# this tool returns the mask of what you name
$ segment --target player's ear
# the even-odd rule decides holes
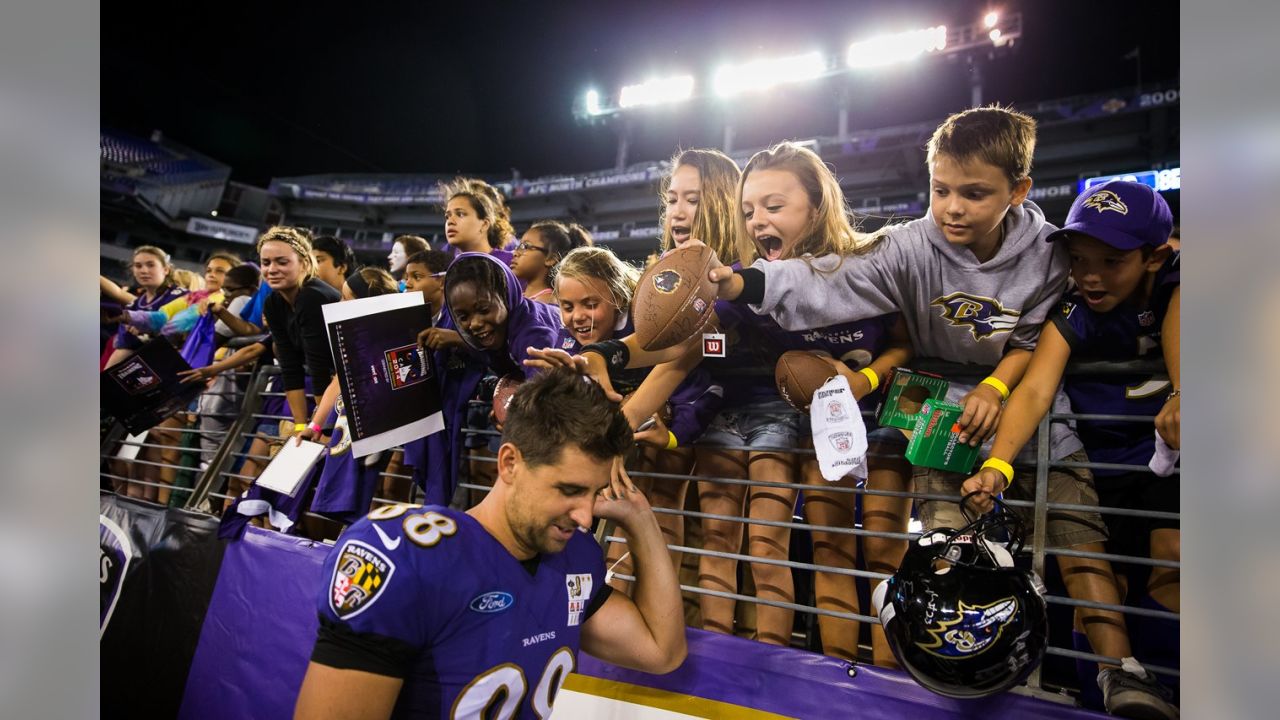
[[[517,465],[523,461],[522,455],[519,449],[513,443],[507,442],[500,446],[497,457],[498,473],[499,479],[504,482],[511,483],[514,477],[514,473]]]

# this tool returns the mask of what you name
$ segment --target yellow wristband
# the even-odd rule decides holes
[[[673,432],[669,430],[668,433],[668,441],[666,447],[668,450],[676,448],[678,445],[678,441],[676,437]]]
[[[294,424],[294,432],[297,433],[302,431],[308,428],[308,425],[304,422],[298,422]]]
[[[869,367],[864,367],[857,372],[865,377],[870,381],[871,391],[875,391],[878,387],[880,383],[880,379],[873,369]]]
[[[995,469],[1001,473],[1006,478],[1006,489],[1011,486],[1014,474],[1014,471],[1011,465],[1003,460],[994,457],[990,457],[981,466],[982,469],[990,468]]]
[[[993,376],[988,376],[982,380],[980,384],[985,384],[990,386],[997,390],[1001,396],[1003,400],[1007,400],[1010,394],[1010,391],[1007,385],[999,379]]]

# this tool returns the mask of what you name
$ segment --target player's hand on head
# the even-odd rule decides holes
[[[593,516],[617,522],[625,527],[626,523],[633,518],[652,511],[646,497],[635,485],[630,478],[624,466],[623,458],[617,456],[612,463],[610,482],[597,497],[593,509]]]
[[[1176,450],[1180,449],[1180,395],[1174,395],[1167,400],[1155,419],[1155,427],[1161,438],[1172,448]]]
[[[961,427],[961,433],[958,440],[975,447],[981,445],[996,429],[1003,410],[1003,399],[996,389],[986,384],[980,384],[962,398],[961,403],[964,409],[958,422]]]
[[[994,505],[993,496],[1005,490],[1006,479],[999,471],[992,468],[983,468],[976,474],[965,480],[961,489],[961,498],[976,492],[980,494],[968,498],[967,503],[970,509],[982,514],[990,511]]]

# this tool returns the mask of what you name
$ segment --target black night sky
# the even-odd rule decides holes
[[[104,7],[102,22],[102,125],[145,136],[153,129],[231,166],[235,180],[264,186],[270,177],[331,172],[489,173],[504,176],[517,167],[525,177],[611,168],[616,145],[614,128],[579,124],[572,115],[573,102],[591,85],[607,92],[654,75],[692,73],[702,89],[719,63],[817,50],[842,54],[849,42],[884,31],[898,31],[939,24],[960,25],[980,18],[989,8],[1023,12],[1023,37],[1012,55],[983,66],[985,101],[1022,103],[1137,85],[1137,62],[1123,56],[1140,47],[1143,85],[1178,82],[1178,5],[1107,2],[781,2],[700,3],[659,0],[627,3],[529,0],[451,4],[225,2],[207,6],[140,3]],[[645,112],[636,117],[632,161],[666,158],[679,146],[719,145],[726,115],[732,114],[740,147],[834,132],[834,80],[823,80],[728,104],[710,98]],[[853,99],[851,128],[878,127],[936,119],[969,104],[965,63],[928,58],[919,62],[847,80]]]

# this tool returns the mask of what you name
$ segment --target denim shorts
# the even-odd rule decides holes
[[[777,448],[793,448],[798,446],[800,438],[807,434],[807,429],[802,429],[802,417],[786,401],[776,400],[720,411],[698,442],[704,446],[738,447],[745,446],[754,449]]]
[[[886,426],[867,429],[868,451],[868,459],[902,459],[909,441],[900,429]]]

